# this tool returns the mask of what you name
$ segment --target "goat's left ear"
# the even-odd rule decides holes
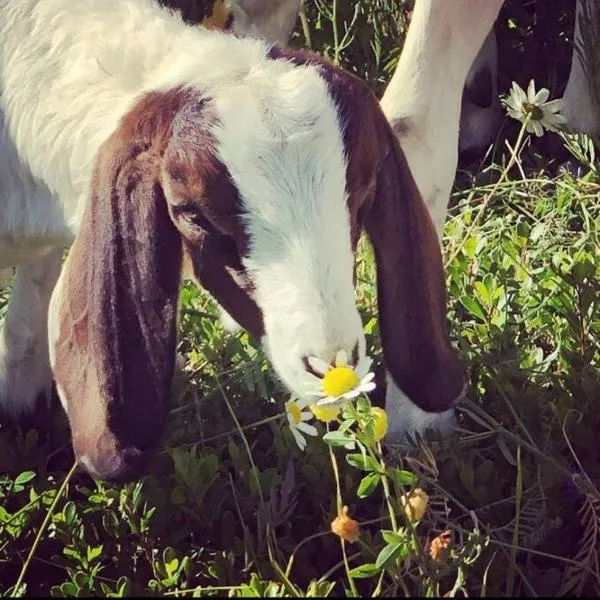
[[[378,170],[375,195],[370,209],[365,216],[365,227],[374,248],[377,266],[378,301],[382,347],[388,375],[403,394],[425,413],[441,413],[450,409],[463,390],[464,372],[458,357],[450,344],[447,331],[446,294],[442,258],[436,231],[410,171],[398,141],[387,124],[379,140],[387,140],[387,150]],[[425,423],[435,423],[435,414],[419,420]],[[411,429],[419,428],[414,418],[404,415],[406,420],[413,421]]]
[[[182,258],[181,238],[170,219],[162,187],[158,178],[160,154],[151,135],[140,133],[143,123],[150,130],[158,120],[150,110],[148,100],[137,113],[131,113],[101,148],[97,159],[89,198],[78,233],[52,298],[49,323],[50,353],[58,392],[69,417],[76,456],[88,471],[102,478],[121,480],[131,478],[142,467],[147,454],[158,445],[166,415],[166,405],[174,368],[177,308]],[[148,116],[141,111],[148,107]]]

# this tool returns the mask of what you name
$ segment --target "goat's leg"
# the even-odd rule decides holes
[[[584,132],[594,139],[596,143],[600,143],[600,75],[593,69],[589,70],[591,80],[586,72],[585,63],[588,59],[591,66],[600,51],[600,9],[596,0],[577,0],[577,6],[573,53],[571,69],[564,95],[564,106],[563,113],[570,128],[576,131]],[[588,44],[584,43],[584,37],[582,33],[582,25],[587,25],[594,34],[590,38]]]
[[[56,249],[34,263],[18,266],[5,321],[0,329],[0,410],[13,416],[33,412],[39,400],[49,400],[52,384],[52,374],[49,363],[47,331],[48,307],[51,294],[59,276],[61,268],[62,250]]]
[[[504,0],[416,0],[412,18],[399,62],[381,101],[381,106],[398,136],[414,178],[433,219],[438,235],[441,239],[448,201],[455,174],[458,157],[458,143],[462,93],[467,74],[496,18]]]

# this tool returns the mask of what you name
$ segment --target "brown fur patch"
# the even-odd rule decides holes
[[[119,463],[113,455],[132,447],[146,452],[158,443],[166,409],[166,401],[172,378],[176,335],[176,316],[182,256],[180,235],[170,221],[164,196],[158,179],[161,155],[168,138],[172,116],[181,106],[185,96],[180,93],[147,96],[123,120],[120,127],[104,144],[99,154],[92,182],[90,198],[76,239],[63,272],[63,296],[59,311],[60,336],[56,343],[55,379],[66,403],[76,456],[85,455],[92,465]]]

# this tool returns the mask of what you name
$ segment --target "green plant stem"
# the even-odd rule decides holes
[[[313,45],[312,44],[312,37],[304,3],[303,3],[300,10],[299,15],[300,20],[303,33],[305,40],[305,45],[308,49],[312,49]]]
[[[13,587],[13,593],[15,596],[19,595],[19,590],[22,584],[27,571],[34,555],[45,531],[50,521],[54,511],[68,484],[78,467],[78,463],[75,462],[62,483],[51,505],[48,510],[44,520],[38,532],[27,557],[24,563],[16,583]]]
[[[512,547],[510,551],[510,563],[508,571],[506,594],[507,597],[513,597],[515,573],[517,549],[519,541],[519,530],[522,495],[523,491],[523,478],[521,462],[521,446],[517,445],[517,468],[516,491],[515,514],[515,524],[512,537]]]
[[[340,51],[339,36],[337,18],[337,0],[332,0],[332,22],[334,41],[334,56],[333,61],[336,66],[340,66]]]
[[[367,445],[367,449],[371,457],[381,465],[382,469],[382,477],[381,477],[386,503],[390,517],[390,521],[395,534],[398,530],[398,526],[394,508],[392,504],[392,499],[389,484],[387,467],[383,458],[380,445],[378,443],[378,452],[379,456],[375,455],[370,445]]]
[[[341,493],[341,489],[338,465],[332,447],[328,446],[331,461],[336,483],[337,515],[343,515],[343,502]],[[340,540],[346,573],[350,587],[355,597],[359,596],[358,592],[355,586],[353,579],[350,574],[350,570],[345,549],[345,542],[341,537]],[[329,432],[329,426],[327,428]]]
[[[520,149],[524,135],[526,131],[526,127],[530,119],[530,114],[528,113],[520,129],[514,149],[511,152],[511,156],[507,165],[503,170],[499,179],[493,186],[491,190],[483,201],[480,206],[479,212],[473,220],[466,233],[461,236],[461,241],[456,249],[445,262],[444,268],[447,268],[457,257],[462,250],[464,245],[471,235],[483,216],[484,212],[499,186],[503,183],[507,176],[509,171],[517,160],[518,153]]]

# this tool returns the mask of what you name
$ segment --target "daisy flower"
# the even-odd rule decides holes
[[[536,92],[533,78],[529,83],[526,93],[517,83],[513,81],[511,90],[507,99],[503,101],[510,116],[523,123],[529,114],[529,120],[526,127],[527,132],[534,133],[538,137],[542,137],[545,128],[550,131],[556,131],[566,123],[566,119],[559,112],[564,106],[563,100],[559,99],[547,102],[550,90],[543,88]]]
[[[303,434],[313,436],[317,436],[317,431],[315,427],[307,423],[312,417],[311,412],[302,410],[310,403],[306,400],[291,398],[286,404],[286,413],[290,429],[298,446],[302,450],[306,449],[307,443]]]
[[[388,429],[388,420],[386,412],[382,408],[376,407],[371,407],[371,413],[373,418],[374,430],[374,434],[373,438],[375,442],[379,442],[384,438],[387,433]]]
[[[318,357],[309,357],[308,362],[313,371],[319,374],[319,377],[313,375],[313,385],[306,391],[310,395],[320,397],[317,406],[336,403],[345,399],[354,399],[362,393],[366,393],[375,389],[374,373],[369,372],[372,363],[371,359],[365,357],[356,367],[349,365],[347,355],[343,349],[337,353],[333,366]]]
[[[342,408],[338,405],[333,405],[321,406],[312,404],[314,405],[309,406],[310,411],[312,412],[316,419],[324,423],[329,423],[337,419]]]

